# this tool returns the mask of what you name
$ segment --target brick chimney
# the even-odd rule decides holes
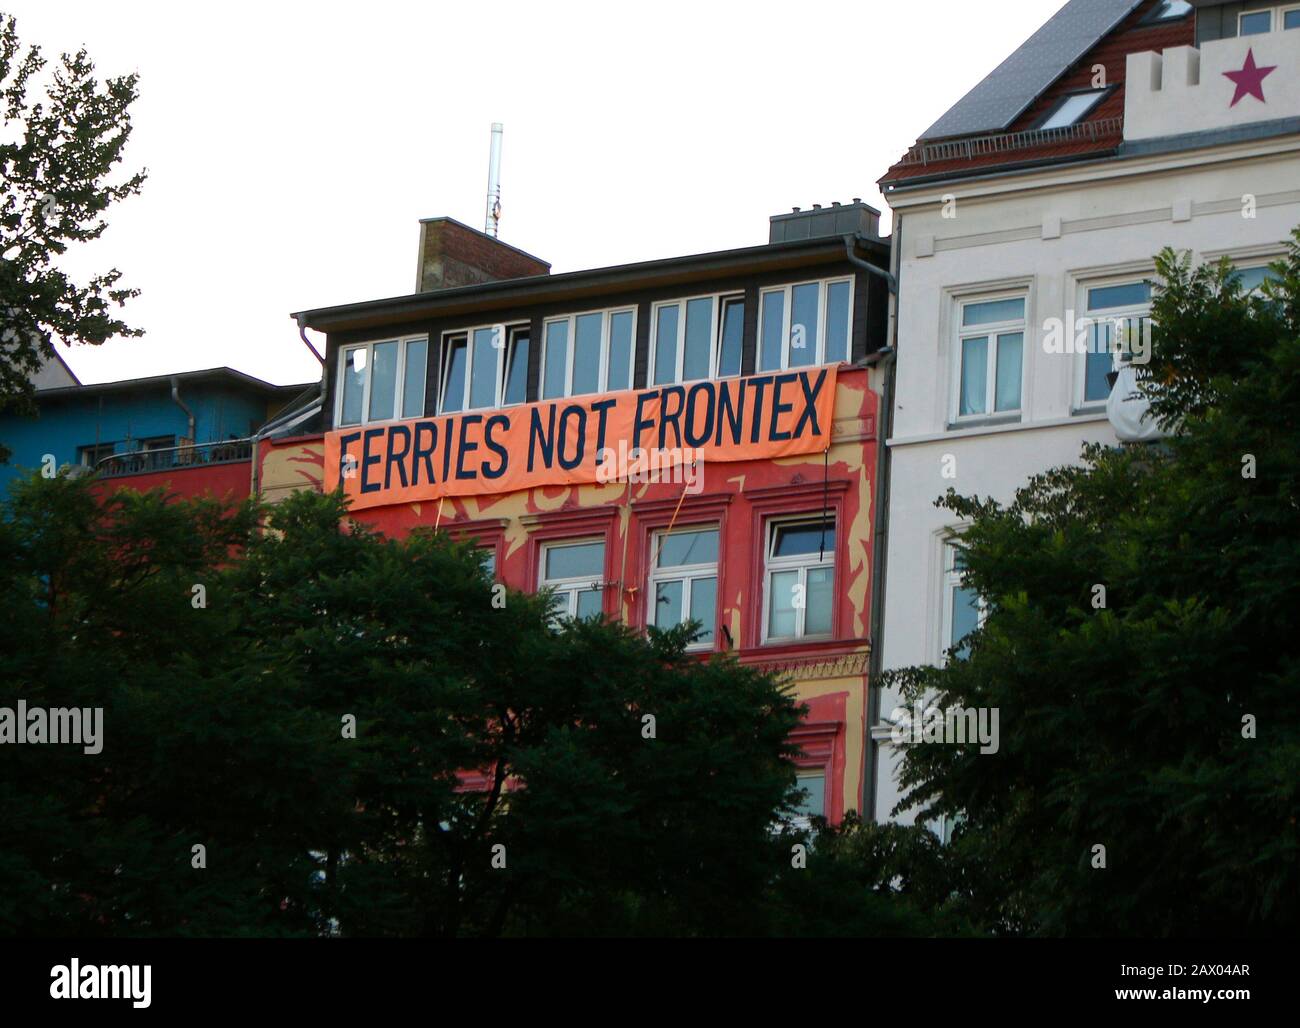
[[[549,274],[550,264],[448,217],[421,219],[416,292],[424,292],[501,280]]]

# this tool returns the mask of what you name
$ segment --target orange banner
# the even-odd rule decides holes
[[[342,484],[355,509],[457,496],[507,493],[547,485],[620,481],[649,467],[665,468],[690,462],[733,462],[824,452],[830,441],[837,368],[822,368],[541,402],[504,409],[451,414],[438,417],[347,428],[328,433],[325,440],[325,478],[327,491]]]

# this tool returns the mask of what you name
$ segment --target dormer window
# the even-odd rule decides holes
[[[1166,0],[1154,8],[1146,20],[1147,23],[1154,23],[1179,20],[1191,13],[1193,9],[1192,5],[1184,0]]]
[[[1077,123],[1089,114],[1107,94],[1108,90],[1096,90],[1068,95],[1061,100],[1039,127],[1044,130],[1068,127]]]

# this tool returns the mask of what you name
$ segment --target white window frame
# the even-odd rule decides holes
[[[836,637],[836,584],[838,577],[836,564],[839,524],[836,513],[828,509],[824,517],[818,512],[789,516],[780,516],[769,519],[765,531],[763,558],[762,643],[832,639]],[[835,525],[837,534],[836,542],[824,554],[819,561],[813,553],[775,558],[771,554],[778,528],[804,524],[820,524],[824,522]],[[803,587],[804,605],[796,610],[795,635],[774,637],[770,632],[771,600],[772,583],[775,573],[793,570],[799,571],[797,586]],[[831,632],[808,634],[806,630],[807,600],[807,571],[828,567],[832,570],[832,583]]]
[[[1027,291],[1015,290],[990,294],[974,294],[956,298],[956,306],[954,348],[952,357],[953,381],[950,405],[952,426],[984,422],[990,419],[1023,417],[1029,360],[1029,297]],[[985,411],[964,415],[960,413],[964,339],[987,337]],[[1015,409],[996,410],[998,336],[1015,333],[1022,334],[1021,373],[1019,405]],[[963,325],[965,307],[1020,299],[1025,304],[1022,319],[968,326]]]
[[[671,535],[686,534],[704,531],[714,531],[718,536],[719,556],[722,544],[721,525],[716,522],[702,524],[654,531],[651,536],[651,569],[648,579],[646,625],[654,624],[651,612],[657,612],[657,586],[662,583],[682,581],[682,624],[690,619],[692,589],[695,580],[713,578],[715,582],[715,601],[712,619],[712,640],[698,641],[688,645],[687,650],[706,651],[716,648],[720,629],[718,607],[721,596],[718,559],[712,562],[661,568],[659,562],[661,551],[661,540]]]
[[[1049,131],[1059,129],[1068,128],[1079,123],[1094,113],[1110,92],[1109,88],[1078,90],[1061,96],[1038,126],[1038,130]],[[1091,97],[1093,102],[1069,121],[1056,125],[1048,124],[1062,113],[1070,101],[1080,97]]]
[[[1285,23],[1286,15],[1290,13],[1300,13],[1300,5],[1283,6],[1278,10],[1277,21],[1277,31],[1283,31],[1300,30],[1300,26],[1293,26],[1289,30]]]
[[[601,612],[604,612],[604,592],[606,585],[603,572],[600,578],[594,580],[584,576],[575,576],[553,579],[546,578],[547,556],[552,549],[560,549],[572,546],[598,543],[603,547],[602,562],[608,559],[607,540],[604,536],[593,536],[549,541],[541,543],[538,570],[539,588],[552,588],[556,598],[564,597],[565,610],[556,610],[554,617],[572,619],[576,617],[578,593],[595,590],[601,591]]]
[[[426,375],[421,385],[420,417],[427,399],[427,369],[429,337],[425,334],[383,337],[362,343],[347,344],[340,347],[337,360],[336,393],[334,424],[338,427],[385,423],[381,421],[372,422],[370,418],[370,402],[373,379],[374,346],[394,342],[398,344],[398,361],[393,402],[393,417],[387,421],[403,421],[402,404],[406,371],[407,352],[409,344],[422,341],[426,343]],[[362,396],[362,416],[360,421],[343,423],[344,388],[348,354],[360,349],[366,350],[366,379]]]
[[[831,775],[825,765],[814,766],[796,768],[796,785],[802,779],[808,779],[819,776],[823,779],[822,784],[822,799],[823,817],[828,817],[827,813],[830,809],[830,795]],[[811,816],[795,814],[790,819],[790,824],[797,829],[807,831],[811,826]],[[809,792],[813,790],[803,790]]]
[[[721,355],[720,337],[723,304],[728,301],[740,301],[743,310],[744,294],[733,290],[718,293],[694,295],[655,302],[652,307],[647,376],[647,388],[660,388],[692,382],[737,377],[743,373],[743,337],[742,342],[742,369],[735,375],[721,376],[719,366]],[[709,373],[704,378],[685,380],[683,374],[685,350],[686,316],[687,304],[699,300],[712,300],[710,327]],[[658,326],[661,311],[670,307],[679,308],[676,345],[676,360],[671,381],[656,383],[656,369]]]
[[[852,360],[854,325],[855,277],[848,275],[831,277],[825,279],[794,282],[777,287],[759,289],[758,311],[755,338],[755,365],[758,373],[771,373],[790,370],[789,357],[791,346],[792,297],[794,288],[806,285],[818,285],[818,331],[815,343],[816,358],[810,365],[796,365],[800,369],[825,365],[825,343],[828,324],[827,311],[827,293],[832,284],[847,283],[849,287],[848,309],[849,315],[846,344],[845,361]],[[783,292],[783,324],[780,368],[762,368],[764,311],[764,301],[766,296]]]
[[[1091,341],[1093,320],[1113,322],[1117,319],[1144,318],[1149,322],[1151,318],[1152,302],[1100,309],[1095,316],[1089,305],[1088,296],[1090,290],[1137,284],[1148,280],[1149,274],[1138,273],[1079,281],[1079,307],[1082,318],[1090,319],[1089,327],[1086,334],[1084,351],[1075,355],[1075,382],[1073,393],[1075,412],[1090,413],[1105,409],[1109,398],[1109,392],[1106,398],[1088,400],[1085,396],[1087,381],[1087,345]],[[1120,364],[1119,355],[1112,348],[1111,371],[1117,370]]]
[[[538,399],[554,400],[579,395],[599,395],[631,389],[635,371],[637,327],[637,306],[623,306],[575,312],[571,314],[546,318],[543,323],[539,368]],[[574,394],[573,389],[573,375],[576,352],[576,320],[586,315],[601,315],[600,365],[598,371],[598,389],[593,393]],[[611,342],[611,321],[614,314],[630,314],[632,321],[628,373],[628,382],[624,385],[607,383]],[[567,337],[564,394],[560,397],[548,397],[544,396],[550,325],[567,323]]]
[[[1250,35],[1260,35],[1269,34],[1278,30],[1278,26],[1282,19],[1280,14],[1275,15],[1276,8],[1266,8],[1238,12],[1237,32],[1238,38],[1246,37],[1242,30],[1242,24],[1245,17],[1263,14],[1267,14],[1270,18],[1268,31],[1260,33],[1254,33]]]
[[[438,414],[457,414],[497,409],[507,406],[504,402],[505,376],[508,369],[508,355],[516,342],[518,334],[529,332],[529,324],[524,322],[499,322],[444,331],[438,358],[440,362],[439,373]],[[493,402],[488,406],[470,407],[469,400],[473,378],[474,334],[481,331],[499,332],[504,345],[493,347],[496,353],[495,384]],[[449,344],[462,340],[466,343],[466,370],[460,408],[449,412],[445,407],[451,364],[448,358]]]
[[[942,606],[941,631],[939,643],[939,664],[946,663],[948,652],[953,646],[952,635],[954,620],[955,593],[959,589],[966,588],[965,573],[956,568],[957,544],[960,538],[957,534],[941,538]],[[989,612],[982,596],[977,599],[977,628],[983,625]]]

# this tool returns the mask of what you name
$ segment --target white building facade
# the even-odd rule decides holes
[[[894,211],[899,287],[894,399],[888,442],[890,460],[881,667],[938,664],[980,617],[974,594],[964,587],[947,541],[963,527],[933,502],[949,488],[1006,502],[1035,473],[1078,460],[1083,443],[1120,444],[1106,409],[1117,359],[1104,344],[1125,334],[1140,357],[1156,253],[1166,246],[1192,251],[1198,261],[1229,257],[1253,286],[1300,222],[1300,3],[1185,3],[1180,0],[1072,0],[1044,29],[947,114],[881,182]],[[873,703],[871,756],[877,820],[912,820],[915,812],[899,811],[898,749],[889,731],[902,697],[881,689]],[[1061,352],[1061,338],[1092,340],[1094,353]]]

